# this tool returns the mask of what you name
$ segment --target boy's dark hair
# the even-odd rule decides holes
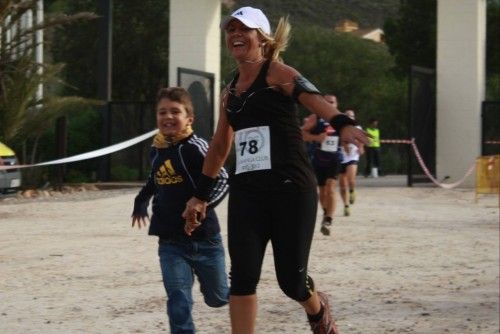
[[[194,109],[191,96],[188,91],[181,87],[170,87],[166,88],[161,88],[158,92],[156,100],[156,107],[161,100],[165,98],[170,100],[176,102],[180,103],[185,106],[187,113],[189,117],[194,117]]]
[[[369,121],[370,125],[371,124],[378,121],[378,119],[376,118],[370,118]]]

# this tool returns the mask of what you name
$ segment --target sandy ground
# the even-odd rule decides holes
[[[310,263],[310,272],[319,288],[330,295],[338,326],[342,333],[489,333],[499,333],[499,212],[497,196],[484,196],[475,204],[473,190],[445,190],[428,187],[360,187],[351,217],[341,217],[339,208],[331,237],[315,233]],[[130,211],[136,189],[88,192],[56,198],[30,200],[6,199],[0,200],[0,333],[155,333],[168,332],[168,323],[165,313],[165,299],[156,252],[156,238],[147,236],[145,230],[130,229]],[[304,313],[298,304],[284,297],[277,285],[269,246],[259,288],[259,308],[257,333],[309,333]],[[229,333],[228,306],[213,310],[203,304],[197,283],[195,289],[195,320],[199,333]],[[226,202],[218,208],[221,220],[225,222]],[[226,238],[226,229],[223,222],[223,233]]]

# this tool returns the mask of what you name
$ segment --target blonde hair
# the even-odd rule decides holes
[[[288,20],[288,17],[282,17],[279,21],[275,32],[273,37],[264,33],[261,29],[258,30],[264,40],[263,55],[265,58],[281,62],[283,62],[280,56],[280,53],[285,51],[288,45],[290,37],[291,26]]]

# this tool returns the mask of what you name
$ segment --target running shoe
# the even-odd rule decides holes
[[[350,191],[349,194],[349,202],[350,204],[354,204],[356,196],[355,193],[354,189],[353,191]]]
[[[333,225],[332,224],[332,218],[327,216],[328,217],[324,217],[322,221],[322,225],[329,226]]]
[[[350,208],[349,206],[345,206],[344,209],[344,216],[350,216]]]
[[[327,296],[323,292],[318,292],[318,296],[320,300],[320,302],[323,307],[323,316],[319,321],[315,322],[309,321],[311,329],[314,334],[340,334],[335,324],[335,322],[332,316]]]
[[[326,224],[322,223],[321,226],[320,231],[323,235],[328,236],[330,235],[330,230],[328,226]]]

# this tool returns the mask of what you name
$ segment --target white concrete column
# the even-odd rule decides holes
[[[214,87],[214,113],[215,125],[217,122],[218,114],[220,76],[220,31],[219,26],[220,20],[221,4],[220,0],[170,0],[170,36],[169,59],[169,86],[177,85],[177,77],[178,67],[187,68],[199,71],[213,73],[215,78]]]
[[[475,159],[480,156],[481,142],[481,103],[484,99],[485,89],[485,54],[486,32],[486,0],[438,0],[437,33],[437,110],[436,171],[438,180],[450,176],[449,182],[456,181],[462,178]],[[463,184],[467,187],[473,187],[475,179],[473,173]]]

